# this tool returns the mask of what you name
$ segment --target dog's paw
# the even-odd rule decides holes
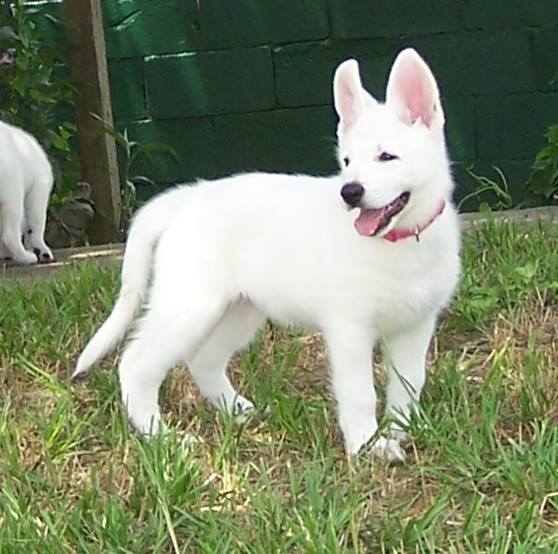
[[[161,433],[166,433],[166,427],[162,421],[159,413],[147,415],[143,414],[129,414],[129,418],[133,426],[140,435],[146,438],[150,438]]]
[[[54,261],[54,256],[51,250],[50,250],[46,245],[40,248],[34,248],[34,252],[38,259],[39,263],[49,263]]]
[[[406,455],[405,452],[397,440],[391,439],[387,439],[383,437],[379,437],[371,446],[371,448],[373,455],[384,459],[393,464],[401,464],[405,462]]]
[[[250,415],[254,413],[256,409],[253,403],[249,400],[241,395],[237,395],[235,399],[231,410],[234,417],[236,423],[243,423]]]
[[[407,444],[411,440],[410,434],[406,431],[398,427],[392,427],[389,431],[389,437],[394,440],[401,444]]]
[[[76,367],[73,373],[71,374],[70,379],[73,382],[77,382],[75,383],[85,380],[89,375],[89,368],[83,369],[79,367]]]

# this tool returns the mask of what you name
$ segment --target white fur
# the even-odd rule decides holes
[[[18,264],[32,264],[38,261],[51,261],[54,255],[44,241],[44,235],[48,202],[53,183],[53,177],[50,164],[44,151],[32,136],[19,128],[0,122],[0,257],[10,257]]]
[[[443,132],[443,116],[433,75],[417,53],[409,49],[400,54],[391,73],[388,89],[399,93],[382,106],[361,89],[357,63],[351,60],[338,68],[334,83],[335,103],[339,116],[339,157],[352,160],[339,176],[327,178],[261,173],[247,174],[176,189],[156,199],[140,211],[132,227],[124,263],[121,294],[112,314],[88,345],[77,363],[76,374],[86,371],[122,338],[146,290],[149,271],[154,270],[147,310],[122,357],[119,370],[122,395],[133,425],[143,433],[153,433],[161,426],[157,392],[171,365],[184,360],[204,396],[216,406],[230,410],[251,410],[252,404],[236,392],[225,374],[230,355],[247,344],[266,318],[321,330],[327,344],[340,425],[348,452],[355,453],[377,433],[376,404],[371,359],[372,349],[380,338],[385,342],[389,371],[386,411],[404,424],[408,419],[425,381],[425,358],[439,311],[450,301],[459,273],[459,235],[456,213],[451,203],[452,183]],[[412,228],[429,220],[445,198],[446,210],[421,234],[419,243],[412,237],[393,243],[382,238],[359,236],[353,225],[356,213],[347,210],[339,194],[344,183],[356,181],[366,187],[362,207],[381,207],[408,189],[411,201],[384,231],[394,228]],[[378,438],[372,450],[391,459],[404,459],[398,440],[405,435],[398,423],[392,423],[392,438]],[[378,161],[377,153],[388,150],[400,158],[389,162]],[[435,122],[431,115],[433,105],[442,118]],[[424,104],[430,110],[428,114],[416,109]]]

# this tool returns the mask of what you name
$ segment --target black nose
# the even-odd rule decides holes
[[[356,182],[352,182],[347,184],[342,187],[341,191],[341,195],[344,201],[351,207],[356,207],[360,202],[364,194],[364,188],[361,184]]]

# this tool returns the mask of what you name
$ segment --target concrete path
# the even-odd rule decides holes
[[[81,263],[85,260],[93,260],[97,263],[102,264],[114,263],[119,264],[123,254],[124,244],[119,244],[82,247],[58,250],[54,252],[56,261],[48,264],[40,264],[32,266],[16,266],[8,264],[0,265],[0,281],[4,284],[18,280],[31,280],[39,278],[48,278],[52,276],[61,268],[71,267]],[[469,213],[460,215],[463,228],[466,229],[489,218],[500,219],[512,219],[520,221],[535,221],[540,219],[549,220],[558,224],[558,206],[550,206],[528,209],[493,212],[488,215],[481,213]]]
[[[86,260],[93,260],[97,263],[102,264],[117,263],[121,260],[124,248],[124,244],[115,244],[113,245],[104,245],[72,248],[56,250],[54,251],[55,261],[51,263],[28,266],[18,266],[8,263],[0,266],[0,282],[4,283],[17,280],[29,280],[52,277],[59,269],[75,266]]]

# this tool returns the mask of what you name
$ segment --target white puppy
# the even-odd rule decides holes
[[[52,261],[54,255],[44,241],[44,235],[48,202],[53,183],[53,177],[51,167],[45,152],[31,135],[19,128],[0,122],[0,257],[9,258],[20,264],[32,264],[38,262]]]
[[[185,361],[202,394],[215,406],[235,412],[249,411],[253,404],[235,391],[225,372],[232,353],[246,345],[268,317],[281,322],[297,323],[322,332],[328,348],[333,390],[337,401],[339,422],[349,454],[358,452],[377,432],[376,405],[371,358],[372,349],[379,339],[384,340],[389,371],[386,412],[394,417],[389,438],[378,437],[371,449],[393,460],[405,457],[398,441],[405,436],[399,424],[407,422],[425,381],[425,359],[438,314],[451,298],[460,272],[458,220],[451,199],[453,187],[444,139],[444,117],[436,82],[429,68],[413,49],[401,51],[390,72],[385,105],[375,101],[361,86],[357,63],[350,59],[337,69],[334,81],[335,106],[340,119],[338,129],[341,175],[328,178],[273,174],[249,174],[178,188],[154,200],[138,213],[130,233],[122,274],[122,290],[112,314],[82,352],[74,376],[86,371],[122,338],[146,292],[151,265],[154,273],[146,313],[123,354],[119,369],[122,397],[133,425],[146,435],[159,429],[158,389],[172,364]]]

